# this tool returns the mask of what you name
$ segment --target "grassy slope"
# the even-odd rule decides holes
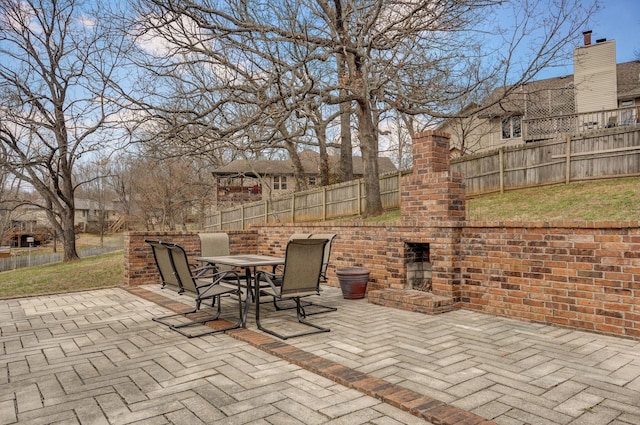
[[[606,221],[640,221],[640,177],[628,178],[576,183],[510,191],[502,194],[490,194],[466,200],[467,219],[483,221],[544,221],[567,220]],[[400,210],[386,212],[383,216],[370,218],[366,222],[391,222],[400,220]]]
[[[497,220],[522,221],[541,220],[546,221],[563,220],[610,221],[640,221],[640,178],[630,178],[606,180],[543,187],[507,192],[503,194],[487,195],[467,201],[467,218],[474,220],[490,221]]]
[[[582,220],[593,220],[640,221],[640,178],[629,178],[552,186],[508,192],[503,194],[488,195],[467,201],[467,215],[469,219],[486,221],[503,220],[523,221],[540,220],[547,221],[567,219]],[[71,263],[59,263],[0,273],[0,298],[7,297],[42,294],[116,286],[122,284],[123,266],[123,252],[119,251],[110,254],[82,259]],[[381,222],[399,221],[400,217],[399,211],[392,211],[382,216],[366,221]]]

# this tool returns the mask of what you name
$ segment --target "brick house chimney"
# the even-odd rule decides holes
[[[591,45],[591,37],[592,31],[590,30],[583,32],[584,41],[584,45],[587,46]]]

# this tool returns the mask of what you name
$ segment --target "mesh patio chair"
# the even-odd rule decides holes
[[[153,319],[153,320],[168,326],[173,330],[189,338],[203,336],[238,328],[243,325],[243,321],[240,279],[239,275],[233,271],[227,271],[208,276],[205,280],[198,275],[194,275],[188,261],[187,255],[183,247],[177,244],[162,243],[167,247],[174,274],[184,291],[192,294],[195,298],[195,308],[172,315]],[[218,320],[222,313],[221,296],[235,295],[238,303],[238,320],[227,327],[205,331],[197,334],[188,333],[183,329],[196,325]],[[212,300],[212,307],[217,308],[213,315],[208,315],[200,311],[201,303],[207,300]],[[191,315],[191,314],[202,313],[193,317],[190,322],[174,324],[167,319],[173,317]],[[220,284],[224,282],[229,284],[230,277],[235,277],[235,287]]]
[[[289,242],[297,237],[295,236],[301,236],[296,239],[317,239],[326,240],[327,242],[324,248],[323,255],[323,261],[321,271],[320,279],[318,283],[318,293],[321,291],[320,282],[327,282],[327,277],[326,276],[331,250],[331,245],[337,234],[304,234],[294,234],[289,238]],[[336,308],[310,301],[305,301],[300,304],[304,307],[314,306],[312,309],[303,309],[305,316],[320,314],[337,310]],[[281,306],[274,297],[273,303],[276,310],[285,310],[295,308],[295,306]]]
[[[201,245],[200,255],[203,257],[226,256],[230,255],[230,248],[229,237],[227,233],[198,233]],[[202,277],[221,272],[235,270],[232,266],[220,264],[207,264],[200,269],[207,271],[202,273]],[[251,286],[246,283],[246,277],[244,274],[240,274],[240,281],[246,286]],[[227,279],[223,278],[222,284],[227,283]]]
[[[145,242],[151,246],[153,253],[155,262],[162,281],[161,286],[162,288],[169,287],[180,294],[185,291],[181,286],[179,281],[175,275],[171,262],[169,251],[166,244],[160,241],[152,240],[145,240]]]
[[[313,295],[319,295],[319,283],[322,266],[324,248],[328,241],[324,239],[293,239],[287,243],[284,270],[282,274],[278,275],[264,271],[257,272],[256,278],[258,282],[266,282],[268,286],[258,291],[256,303],[256,321],[258,329],[282,339],[286,339],[323,332],[327,332],[331,330],[309,322],[305,319],[307,315],[301,302],[301,298]],[[287,335],[265,328],[260,322],[260,296],[269,296],[278,301],[291,300],[295,302],[298,322],[312,328],[314,330]]]
[[[229,235],[225,233],[199,233],[198,235],[200,240],[201,248],[200,252],[202,257],[225,256],[230,255]],[[231,270],[231,266],[220,265],[215,266],[207,266],[216,271],[216,272],[221,271]]]
[[[325,239],[328,241],[324,249],[323,256],[323,260],[321,274],[321,282],[327,282],[327,270],[328,268],[332,244],[337,235],[335,234],[311,234],[308,239]]]

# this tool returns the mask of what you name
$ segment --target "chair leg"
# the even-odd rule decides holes
[[[314,330],[310,331],[287,335],[282,334],[262,326],[260,319],[260,290],[256,297],[256,323],[259,330],[275,336],[284,340],[291,338],[315,334],[325,332],[330,332],[330,329],[311,323],[305,320],[305,316],[301,305],[300,298],[295,298],[298,322],[304,325],[314,328]]]
[[[296,298],[296,308],[298,321],[301,323],[314,328],[318,331],[312,331],[305,334],[310,334],[322,332],[330,332],[330,328],[325,328],[307,321],[305,319],[308,314],[305,314],[303,307],[301,305],[301,300],[298,298]]]
[[[303,316],[305,317],[313,315],[321,314],[329,312],[333,312],[337,311],[337,308],[321,304],[309,302],[309,304],[305,307],[313,307],[314,311],[308,312],[310,311],[304,310],[304,305],[303,308]],[[315,312],[315,308],[317,308],[320,310],[316,311]]]
[[[183,317],[189,314],[195,313],[197,311],[196,309],[192,309],[192,310],[185,311],[177,313],[159,317],[152,318],[152,320],[161,324],[171,327],[172,325],[171,323],[167,323],[166,320],[175,317]]]
[[[215,315],[207,317],[203,319],[195,319],[197,320],[189,319],[193,321],[186,323],[169,326],[174,330],[179,328],[193,326],[199,324],[203,324],[207,322],[212,321],[218,320],[221,314],[221,303],[218,296],[213,298],[214,300],[218,297],[218,303]],[[200,301],[198,301],[195,310],[190,313],[185,314],[185,318],[189,314],[197,313],[200,309]],[[215,304],[215,300],[214,302],[211,304]]]
[[[302,301],[301,299],[301,304],[303,317],[337,311],[337,308],[309,301]],[[274,296],[273,302],[275,310],[280,311],[293,309],[298,307],[294,304],[293,306],[284,306],[278,305],[278,301]],[[307,307],[313,307],[313,311],[309,311],[305,309]]]
[[[198,325],[200,325],[218,320],[221,314],[221,301],[220,296],[216,296],[212,302],[213,305],[217,304],[216,312],[213,316],[209,316],[203,319],[194,320],[188,323],[176,324],[167,323],[165,320],[171,317],[181,316],[186,317],[190,314],[198,313],[201,302],[199,299],[196,304],[196,308],[191,310],[158,318],[152,319],[168,327],[172,330],[177,332],[186,337],[192,338],[224,332],[230,330],[239,328],[244,325],[243,309],[242,304],[242,300],[240,296],[238,296],[238,320],[229,326],[222,328],[209,330],[195,334],[190,334],[182,329]]]
[[[276,311],[288,310],[296,308],[295,304],[291,306],[282,306],[278,304],[278,300],[274,297],[273,301],[274,307]],[[304,302],[304,306],[307,306],[312,304],[311,302],[305,301]],[[289,301],[293,301],[291,300],[286,300]]]

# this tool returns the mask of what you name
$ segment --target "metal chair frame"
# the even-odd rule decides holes
[[[173,276],[170,280],[177,282],[177,286],[172,285],[173,289],[178,288],[178,294],[189,292],[195,296],[195,308],[166,316],[157,317],[152,319],[189,338],[198,337],[222,332],[238,328],[244,325],[241,294],[240,275],[234,271],[227,271],[216,273],[212,275],[207,275],[206,279],[201,278],[201,274],[210,270],[200,270],[200,275],[194,272],[189,264],[186,252],[182,246],[172,243],[156,241],[147,241],[152,247],[161,276],[167,275],[167,269],[163,251],[167,251],[170,262]],[[236,295],[238,302],[238,320],[230,325],[223,328],[209,330],[196,334],[192,334],[184,331],[185,328],[218,320],[221,314],[221,296]],[[211,306],[216,308],[215,314],[200,318],[194,318],[188,323],[173,324],[170,319],[181,316],[186,317],[199,312],[202,302],[209,299],[213,300]],[[235,287],[229,285],[230,277],[235,278]]]
[[[336,234],[316,234],[298,233],[292,235],[289,239],[289,241],[296,239],[323,239],[327,241],[323,251],[323,259],[318,287],[318,293],[321,291],[320,282],[327,282],[327,273],[332,243],[336,236]],[[303,315],[307,316],[337,311],[337,308],[309,301],[305,301],[301,304],[303,308],[313,306],[313,311],[302,309]],[[296,308],[296,306],[280,306],[274,297],[273,303],[276,310],[287,310]],[[275,283],[278,284],[278,278],[276,277]]]
[[[319,283],[321,276],[324,249],[328,241],[324,239],[291,239],[287,245],[283,275],[278,275],[264,271],[258,272],[255,278],[258,286],[260,282],[267,282],[269,286],[258,290],[256,296],[256,322],[259,329],[281,339],[285,339],[330,331],[330,329],[314,324],[306,320],[307,315],[301,302],[301,298],[313,295],[319,295]],[[262,326],[260,318],[260,295],[273,297],[274,301],[291,300],[295,302],[296,313],[298,322],[312,328],[314,330],[287,335],[282,334]]]

